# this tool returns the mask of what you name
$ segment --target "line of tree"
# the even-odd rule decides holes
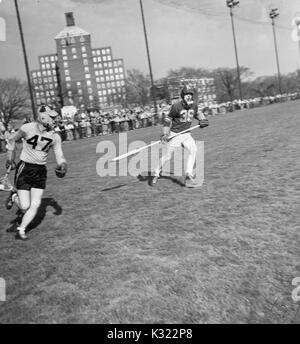
[[[168,88],[170,79],[201,78],[214,78],[216,90],[217,102],[222,102],[231,101],[239,98],[237,73],[235,68],[219,68],[211,70],[200,68],[181,67],[183,68],[168,71],[167,76],[156,81],[155,92],[158,100],[162,99],[170,101],[170,93]],[[12,119],[17,118],[22,118],[31,113],[31,107],[27,82],[16,79],[8,78],[10,79],[0,79],[0,111],[1,119],[5,125]],[[253,73],[249,68],[242,66],[240,70],[244,97],[245,99],[254,97],[275,96],[278,92],[278,81],[277,76],[261,76],[254,78]],[[134,104],[144,106],[151,103],[152,99],[150,90],[151,86],[150,77],[146,74],[136,69],[127,70],[126,87],[126,95],[127,93],[126,105]],[[300,92],[300,71],[282,75],[282,88],[284,93],[295,92]]]

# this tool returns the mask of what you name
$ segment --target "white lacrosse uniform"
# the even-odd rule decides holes
[[[50,149],[53,148],[58,165],[66,162],[62,150],[61,143],[61,139],[59,135],[53,131],[47,131],[42,125],[37,122],[33,122],[22,125],[18,132],[9,140],[9,147],[8,149],[13,151],[15,148],[15,142],[22,140],[23,146],[20,156],[20,160],[16,168],[15,177],[15,186],[17,190],[29,190],[33,188],[40,189],[46,189],[47,171],[46,166],[48,154]]]
[[[41,165],[46,165],[47,161],[48,154],[50,149],[53,148],[57,162],[59,165],[65,161],[62,150],[61,145],[61,139],[59,135],[53,131],[44,130],[43,126],[36,122],[33,122],[22,125],[17,133],[13,136],[13,140],[9,144],[8,150],[13,150],[15,147],[15,142],[23,138],[23,146],[22,151],[20,156],[20,160],[27,163]]]

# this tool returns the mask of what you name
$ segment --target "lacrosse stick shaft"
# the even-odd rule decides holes
[[[138,153],[148,148],[157,144],[161,143],[160,139],[159,141],[152,142],[152,143],[147,145],[140,148],[138,148],[126,153],[112,159],[110,160],[113,162],[118,161],[125,158]],[[197,126],[194,126],[181,132],[177,133],[172,136],[171,136],[169,140],[173,139],[175,137],[180,135],[191,131],[195,129],[199,128],[199,125],[195,125]]]

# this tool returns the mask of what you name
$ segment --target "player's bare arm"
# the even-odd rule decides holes
[[[57,177],[62,178],[66,175],[67,171],[67,162],[64,156],[62,149],[62,142],[60,136],[57,134],[55,134],[55,139],[53,145],[53,149],[55,156],[57,164],[57,167],[55,168],[55,172],[57,176]]]
[[[8,144],[7,157],[6,166],[7,170],[11,165],[11,167],[13,170],[15,167],[16,146],[16,143],[21,141],[23,137],[24,138],[25,138],[25,134],[21,129],[17,131],[17,133],[8,138]]]

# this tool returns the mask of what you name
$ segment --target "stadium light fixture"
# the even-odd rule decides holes
[[[279,15],[278,8],[274,8],[270,10],[269,16],[271,20],[273,31],[274,43],[276,59],[277,67],[278,81],[278,85],[279,93],[282,94],[281,77],[279,60],[278,53],[277,43],[275,27],[275,17],[276,19]]]
[[[235,31],[234,23],[234,19],[233,8],[237,6],[239,3],[239,1],[230,0],[226,0],[226,4],[228,8],[229,6],[231,19],[232,26],[233,38],[234,42],[234,46],[236,61],[237,74],[238,78],[239,89],[240,99],[243,100],[243,95],[241,82],[240,69],[238,57],[237,46]]]
[[[15,6],[16,10],[17,18],[19,29],[22,46],[24,58],[25,67],[26,71],[28,86],[30,95],[32,110],[34,119],[36,119],[36,111],[34,101],[33,93],[31,84],[31,80],[29,70],[28,61],[26,51],[25,42],[23,32],[21,19],[18,4],[18,0],[15,0]]]
[[[143,6],[143,2],[144,1],[140,0],[140,6],[144,32],[146,48],[147,52],[148,61],[150,77],[151,85],[151,93],[153,100],[154,107],[155,113],[156,114],[158,113],[157,109],[156,94],[155,89],[153,76],[151,62],[149,48],[147,34],[145,20]]]

